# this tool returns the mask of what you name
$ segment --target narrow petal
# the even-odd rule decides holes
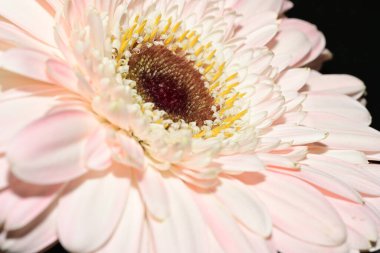
[[[61,199],[58,209],[58,232],[60,241],[67,250],[73,252],[92,252],[104,244],[110,237],[115,230],[124,210],[128,195],[130,184],[130,171],[126,168],[121,167],[114,171],[98,177],[85,177],[71,184],[68,188],[69,192]]]
[[[95,170],[102,170],[106,169],[112,165],[111,151],[107,144],[106,135],[106,130],[101,126],[89,137],[84,147],[84,158],[87,168]]]
[[[274,226],[301,240],[314,244],[326,246],[340,246],[346,239],[346,233],[344,225],[341,219],[332,207],[324,198],[324,196],[310,185],[291,177],[269,172],[263,172],[265,176],[265,183],[256,184],[252,188],[267,207],[272,217]]]
[[[61,111],[57,113],[52,114],[35,121],[17,134],[9,146],[7,152],[7,156],[12,166],[12,172],[22,179],[31,183],[48,184],[67,181],[80,175],[86,171],[84,167],[81,163],[81,158],[83,143],[87,138],[97,124],[90,114],[80,111]]]
[[[57,217],[57,213],[55,209],[53,209],[45,216],[41,217],[42,220],[38,220],[35,224],[32,224],[32,229],[29,231],[20,231],[7,236],[2,244],[2,249],[8,252],[38,252],[42,251],[46,248],[54,243],[57,239],[56,227]]]
[[[30,34],[34,36],[44,42],[50,45],[55,45],[53,33],[54,19],[43,7],[39,5],[37,1],[10,0],[4,0],[0,2],[0,15],[4,17],[23,29]]]
[[[127,202],[125,210],[123,212],[122,217],[118,225],[118,226],[110,240],[98,252],[102,253],[113,252],[139,252],[139,249],[143,247],[141,238],[143,237],[143,233],[145,217],[145,208],[137,189],[135,187],[131,187],[129,193]]]
[[[162,175],[153,168],[148,168],[144,173],[139,173],[138,180],[138,184],[140,192],[150,214],[157,219],[162,220],[168,217],[169,213],[169,201],[164,181]]]
[[[268,237],[271,233],[272,225],[270,217],[268,214],[268,212],[262,202],[252,193],[237,181],[233,182],[231,178],[222,180],[221,185],[217,188],[216,192],[216,196],[220,199],[227,209],[229,209],[234,216],[240,222],[250,230],[256,234],[263,237]]]
[[[8,50],[4,52],[0,55],[0,67],[12,72],[34,79],[42,81],[47,83],[51,83],[51,81],[47,75],[46,70],[46,63],[49,58],[50,57],[46,54],[31,50],[27,49],[14,48]]]
[[[233,217],[225,208],[222,204],[217,201],[212,195],[204,193],[198,193],[194,192],[194,196],[202,214],[203,218],[210,228],[216,240],[225,253],[234,253],[238,252],[245,253],[252,253],[253,250],[249,242],[243,233],[240,229]]]
[[[265,169],[265,168],[262,162],[255,155],[251,154],[241,154],[237,155],[227,156],[222,156],[215,159],[213,161],[221,165],[221,169],[226,172],[242,172],[247,171],[252,172],[259,171]]]

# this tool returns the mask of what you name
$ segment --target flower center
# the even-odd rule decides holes
[[[213,112],[210,108],[214,105],[214,100],[211,96],[202,79],[202,75],[193,67],[192,63],[185,58],[175,54],[162,45],[154,45],[150,47],[143,46],[139,52],[133,52],[129,60],[129,79],[136,81],[137,92],[141,95],[144,101],[153,103],[157,109],[165,111],[174,122],[182,119],[186,122],[196,122],[198,126],[202,126],[205,120],[213,120]],[[179,55],[181,50],[178,50]]]

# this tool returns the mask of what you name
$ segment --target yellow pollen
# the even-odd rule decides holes
[[[210,60],[215,56],[216,50],[214,50],[208,55],[209,56],[205,59]]]
[[[227,87],[223,92],[219,94],[222,98],[223,97],[231,92],[232,89],[239,85],[239,82],[234,82],[236,83],[233,83],[227,86]]]
[[[219,111],[222,113],[223,113],[228,110],[232,108],[237,99],[240,98],[241,93],[236,93],[236,94],[227,100],[226,101],[224,107]]]
[[[204,71],[204,74],[206,74],[210,71],[212,71],[210,70],[214,67],[215,63],[216,62],[213,62],[209,65],[208,66]]]
[[[214,83],[214,84],[210,86],[209,91],[211,92],[217,88],[220,84],[220,82],[218,82]]]
[[[189,45],[190,47],[194,47],[194,46],[198,41],[200,36],[198,34],[196,37],[192,39]]]
[[[154,40],[156,36],[158,31],[158,27],[155,27],[151,34],[150,35],[149,40],[152,41]]]

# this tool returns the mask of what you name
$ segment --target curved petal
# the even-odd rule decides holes
[[[265,176],[265,182],[253,185],[252,189],[264,203],[267,207],[272,217],[274,226],[303,241],[318,245],[329,246],[338,246],[344,243],[346,239],[346,232],[345,227],[342,221],[331,205],[325,200],[324,196],[310,185],[291,177],[271,172],[262,172]]]
[[[115,230],[124,210],[128,195],[130,184],[130,170],[122,167],[103,175],[91,177],[88,175],[72,183],[68,188],[69,192],[61,198],[58,208],[58,229],[59,239],[64,247],[69,251],[74,252],[92,252],[104,244],[110,237]]]
[[[80,111],[68,110],[49,115],[35,121],[18,133],[8,147],[7,156],[12,166],[12,172],[20,178],[31,183],[48,184],[63,182],[75,178],[87,171],[81,163],[82,156],[83,142],[87,140],[89,134],[93,131],[97,124],[90,114]]]
[[[129,193],[127,202],[125,210],[123,212],[122,217],[113,235],[103,248],[97,251],[101,253],[114,252],[139,252],[139,249],[143,247],[141,238],[143,237],[143,233],[145,217],[145,208],[137,189],[135,187],[131,187]]]

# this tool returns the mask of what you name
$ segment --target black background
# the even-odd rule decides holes
[[[306,20],[317,25],[320,30],[324,33],[327,39],[327,47],[334,55],[333,59],[325,64],[322,70],[323,73],[345,73],[355,75],[364,81],[367,86],[367,106],[373,117],[372,127],[380,130],[380,109],[378,106],[380,100],[377,96],[376,87],[380,85],[376,74],[380,74],[380,42],[374,37],[380,35],[380,21],[378,20],[379,12],[377,6],[377,1],[367,0],[293,0],[295,6],[292,10],[288,12],[288,16],[295,17]],[[56,246],[48,252],[65,252],[61,247]]]

